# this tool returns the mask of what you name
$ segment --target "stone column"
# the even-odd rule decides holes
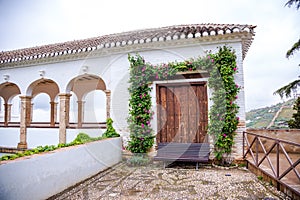
[[[4,125],[7,126],[8,126],[8,124],[11,120],[11,108],[12,104],[5,103],[4,106]]]
[[[111,99],[111,91],[110,90],[106,90],[104,91],[106,95],[106,117],[107,119],[110,118],[110,113]]]
[[[7,104],[8,108],[7,113],[8,114],[7,117],[7,121],[10,122],[11,122],[11,110],[12,104]]]
[[[33,97],[27,96],[20,96],[21,100],[21,105],[20,122],[20,141],[18,144],[18,148],[25,149],[27,148],[27,126],[29,126],[32,118],[31,115],[31,109],[32,111],[31,104],[31,98]]]
[[[57,108],[58,104],[56,101],[54,104],[54,125],[57,121],[57,117],[58,115]]]
[[[82,127],[82,123],[84,118],[84,103],[86,102],[82,101],[77,101],[78,105],[78,126],[79,128]]]
[[[59,94],[60,104],[60,108],[59,115],[60,113],[59,126],[59,143],[66,143],[66,129],[69,124],[69,118],[70,102],[70,98],[71,94]]]
[[[51,126],[55,126],[55,123],[57,119],[57,103],[55,102],[50,102],[51,115],[50,116],[50,124]]]
[[[33,106],[34,104],[32,102],[31,106],[31,110],[30,113],[31,111],[30,116],[30,120],[28,121],[32,122],[33,114]]]
[[[4,103],[4,126],[8,126],[8,104],[6,103]]]

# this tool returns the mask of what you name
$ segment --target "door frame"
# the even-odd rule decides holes
[[[211,93],[211,89],[208,86],[208,77],[204,77],[206,78],[188,79],[175,80],[157,81],[153,81],[151,85],[153,89],[152,90],[151,94],[152,100],[152,108],[154,112],[153,118],[151,122],[152,127],[154,131],[155,139],[158,133],[158,125],[157,106],[156,108],[157,102],[157,86],[162,85],[172,85],[176,86],[177,85],[182,85],[199,84],[206,84],[207,88],[206,92],[207,92],[207,104],[208,114],[212,103],[210,100]],[[155,147],[156,145],[156,138],[155,140]]]

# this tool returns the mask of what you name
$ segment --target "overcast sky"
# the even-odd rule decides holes
[[[286,0],[215,0],[211,1],[205,0],[182,1],[154,0],[149,1],[135,0],[97,0],[0,0],[0,51],[10,50],[72,40],[81,39],[143,28],[152,28],[173,25],[197,23],[228,23],[257,25],[255,38],[244,61],[246,104],[247,110],[281,102],[279,96],[272,95],[275,90],[297,78],[299,74],[300,52],[288,60],[284,57],[286,52],[300,37],[300,12],[294,7],[285,7]]]

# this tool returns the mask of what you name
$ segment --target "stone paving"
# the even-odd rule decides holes
[[[89,179],[70,188],[65,191],[50,198],[52,200],[73,199],[71,200],[104,199],[138,199],[148,200],[153,199],[227,199],[250,200],[263,199],[267,200],[280,199],[289,199],[268,184],[258,180],[256,176],[244,168],[232,169],[227,170],[214,168],[208,165],[199,167],[199,170],[195,170],[194,165],[176,165],[172,167],[164,169],[161,163],[152,163],[147,166],[141,166],[137,167],[129,166],[125,162],[121,162],[113,167],[106,170]]]

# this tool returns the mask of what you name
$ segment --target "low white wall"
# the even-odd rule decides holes
[[[34,148],[38,146],[53,145],[57,145],[59,142],[59,129],[57,128],[27,128],[27,142],[28,148]],[[17,147],[17,145],[20,141],[20,129],[18,128],[0,128],[0,146],[3,147]],[[73,141],[76,137],[78,133],[85,133],[89,135],[91,137],[98,137],[102,135],[106,130],[107,129],[87,129],[81,128],[83,129],[67,129],[66,137],[67,141],[65,142],[69,143]]]
[[[20,140],[20,132],[19,128],[0,128],[0,146],[3,147],[17,147],[17,145]]]
[[[45,199],[54,195],[66,189],[71,186],[92,176],[103,170],[116,164],[122,160],[121,138],[112,138],[81,145],[59,149],[55,151],[32,156],[28,159],[20,159],[0,164],[0,200],[11,199],[22,199],[24,200]]]

